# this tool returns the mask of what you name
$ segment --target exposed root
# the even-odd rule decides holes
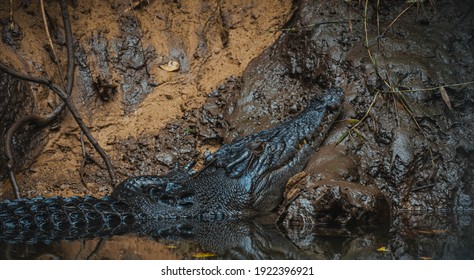
[[[42,78],[34,77],[19,72],[0,62],[0,70],[16,78],[27,81],[44,85],[48,87],[60,97],[62,101],[58,107],[46,117],[42,117],[34,115],[25,116],[17,120],[9,129],[6,136],[5,149],[5,155],[7,159],[7,167],[14,194],[16,198],[20,198],[20,190],[13,171],[14,164],[13,147],[12,143],[15,133],[22,127],[27,124],[32,124],[38,127],[44,127],[50,124],[56,120],[66,106],[67,106],[76,121],[83,132],[97,151],[101,156],[106,164],[113,186],[116,184],[116,179],[110,159],[90,133],[70,98],[74,81],[74,72],[75,64],[74,59],[72,31],[69,16],[67,4],[65,0],[60,0],[61,12],[63,20],[66,38],[68,64],[67,65],[67,82],[64,90],[50,80]],[[47,32],[51,46],[52,42],[46,24],[45,28]],[[59,70],[59,63],[56,56],[56,61]],[[65,79],[61,78],[63,83]]]

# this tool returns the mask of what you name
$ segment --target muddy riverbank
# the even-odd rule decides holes
[[[238,137],[273,126],[297,114],[314,95],[321,95],[328,87],[340,87],[345,93],[343,112],[320,149],[308,164],[306,170],[290,181],[278,219],[289,236],[298,237],[292,244],[307,253],[315,245],[302,245],[303,236],[313,236],[315,228],[300,226],[305,223],[321,226],[334,225],[351,227],[381,225],[388,228],[401,229],[399,220],[408,220],[398,210],[424,211],[467,210],[473,208],[474,156],[474,8],[470,1],[426,1],[422,3],[393,2],[380,4],[355,1],[302,1],[246,2],[151,1],[134,9],[119,1],[78,2],[69,6],[73,31],[76,68],[72,98],[91,131],[110,157],[120,180],[132,175],[162,174],[172,169],[178,161],[182,166],[193,159],[201,162],[205,155]],[[66,112],[61,119],[43,130],[31,125],[18,131],[14,140],[15,169],[22,197],[87,195],[101,196],[111,192],[110,178],[98,155],[86,140],[82,149],[80,131],[70,114]],[[51,79],[61,85],[61,72],[55,64],[44,30],[39,3],[14,4],[14,26],[10,22],[9,7],[0,7],[2,35],[0,61],[22,72]],[[20,117],[30,113],[45,115],[58,105],[59,99],[46,88],[12,79],[0,73],[2,153],[8,128]],[[58,3],[48,2],[45,8],[52,38],[62,69],[67,63],[63,30]],[[2,199],[13,197],[6,170],[6,158],[2,155],[0,193]],[[406,242],[410,235],[405,229],[399,240]],[[180,65],[178,69],[170,68],[175,61]],[[325,258],[338,258],[328,253]]]

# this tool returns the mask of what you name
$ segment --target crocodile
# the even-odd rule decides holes
[[[195,170],[192,163],[182,167],[177,167],[166,175],[158,176],[154,175],[131,177],[121,182],[109,196],[98,198],[89,196],[81,197],[60,197],[7,200],[0,203],[0,240],[13,243],[20,242],[32,243],[53,241],[59,239],[80,239],[121,234],[129,232],[143,232],[145,228],[155,229],[157,224],[162,225],[176,221],[208,221],[230,219],[246,219],[274,211],[282,201],[287,182],[295,174],[302,171],[309,159],[321,143],[341,111],[343,98],[343,91],[337,88],[330,88],[324,94],[313,99],[299,115],[275,127],[246,136],[223,146],[205,159],[202,169]],[[180,227],[183,223],[178,223],[174,226],[169,227],[171,231],[187,232],[186,228]]]

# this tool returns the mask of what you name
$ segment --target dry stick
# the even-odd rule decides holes
[[[426,91],[432,91],[439,90],[440,85],[435,87],[424,88],[418,89],[398,90],[393,90],[393,89],[389,91],[384,91],[384,93],[405,93],[409,92]],[[452,84],[442,85],[445,87],[462,87],[474,84],[474,81],[471,81],[467,82]]]
[[[49,30],[48,23],[44,6],[44,1],[40,0],[40,5],[44,26],[46,35],[48,39],[49,45],[50,45],[53,56],[54,61],[57,66],[60,78],[64,87],[65,87],[65,83],[63,74],[62,73],[58,58],[53,44]]]
[[[374,97],[365,114],[360,121],[355,124],[355,125],[350,128],[350,130],[356,129],[368,116],[370,113],[370,111],[374,105],[376,101],[379,94],[379,91],[377,91],[375,96]]]
[[[324,25],[335,24],[347,24],[347,22],[346,20],[343,20],[339,21],[334,21],[320,22],[302,26],[286,28],[269,29],[267,30],[268,32],[285,31],[291,31],[289,32],[296,31],[306,29],[315,29],[320,26]],[[359,20],[355,20],[353,21],[357,21]]]
[[[377,22],[377,37],[381,36],[380,35],[380,19],[379,14],[380,0],[377,0],[376,14]]]
[[[87,162],[87,156],[84,141],[83,137],[83,133],[81,130],[80,138],[81,146],[81,150],[83,159],[79,170],[81,181],[85,188],[87,189],[87,185],[85,181],[84,174],[84,169]]]
[[[420,133],[424,136],[425,136],[423,131],[421,127],[415,117],[408,103],[405,99],[403,95],[404,94],[398,93],[396,91],[395,95],[397,95],[397,96],[404,107],[405,109],[411,117],[414,122],[416,126],[420,131]]]
[[[383,37],[388,30],[402,15],[412,7],[414,3],[412,3],[400,13],[386,28],[382,33],[380,36]]]
[[[374,69],[376,73],[376,75],[380,77],[379,73],[378,72],[377,63],[370,50],[368,34],[367,23],[367,14],[368,4],[368,0],[366,0],[365,7],[364,5],[363,22],[365,34],[365,42],[368,54],[371,61],[374,67]]]
[[[357,134],[357,127],[362,124],[369,115],[371,110],[375,103],[378,97],[380,92],[378,91],[377,91],[374,97],[365,114],[358,122],[343,133],[343,134],[336,143],[335,145],[337,146],[338,145],[349,135],[351,135],[352,130],[353,131]]]
[[[89,260],[96,256],[98,254],[105,244],[105,242],[109,239],[105,238],[101,238],[96,245],[94,249],[86,258],[86,260]]]
[[[70,111],[75,120],[81,129],[93,146],[101,156],[105,163],[113,184],[115,187],[116,179],[110,160],[107,155],[95,139],[90,133],[87,127],[83,121],[81,116],[74,105],[69,97],[64,90],[50,80],[44,78],[34,77],[18,72],[10,68],[2,63],[0,63],[0,70],[6,73],[11,75],[16,78],[27,81],[44,85],[48,87],[60,97],[66,105]]]
[[[80,242],[80,246],[79,250],[76,255],[74,259],[74,260],[78,260],[80,255],[84,249],[84,243],[87,242],[83,239],[81,239]]]
[[[60,0],[60,4],[62,17],[65,31],[67,46],[67,55],[68,59],[67,72],[67,78],[66,93],[70,96],[72,91],[74,80],[74,71],[75,65],[73,45],[72,29],[71,26],[69,16],[66,0]]]

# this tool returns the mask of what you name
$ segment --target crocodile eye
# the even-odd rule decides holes
[[[250,150],[253,154],[258,156],[258,155],[262,154],[265,148],[265,143],[263,142],[251,142],[248,146]]]

